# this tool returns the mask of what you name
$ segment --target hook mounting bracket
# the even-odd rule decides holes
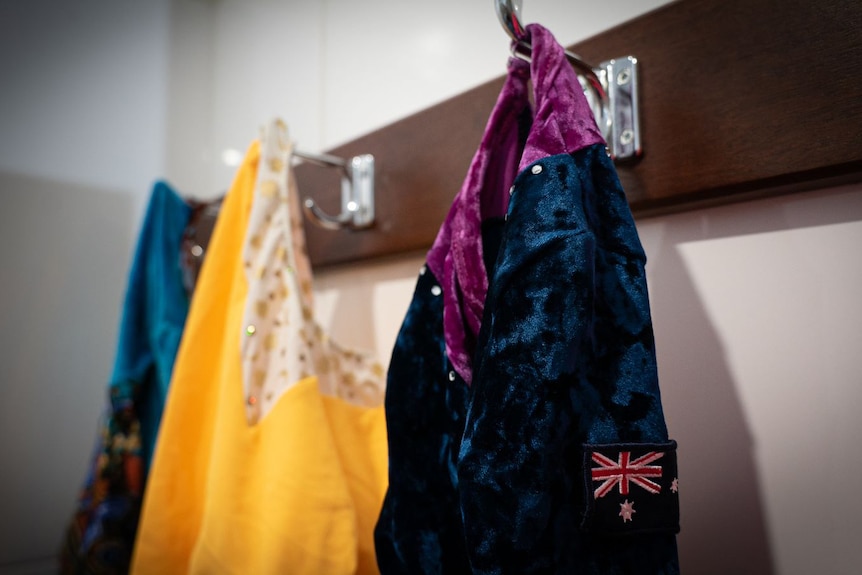
[[[597,120],[602,119],[600,124],[612,157],[616,160],[625,160],[639,157],[642,153],[642,148],[638,99],[638,61],[633,55],[609,60],[600,64],[597,74],[604,87],[607,98],[605,102],[590,102]],[[600,113],[596,115],[597,107]]]
[[[335,217],[324,212],[311,198],[306,198],[303,203],[304,210],[311,221],[324,228],[334,230],[346,228],[354,230],[367,228],[373,225],[375,216],[374,201],[374,157],[370,154],[363,154],[352,158],[345,163],[341,183],[341,212]]]
[[[642,153],[642,146],[638,102],[638,60],[632,56],[608,60],[595,67],[583,61],[579,56],[567,50],[565,54],[575,69],[596,122],[606,141],[612,158],[619,161],[639,157]],[[522,0],[494,0],[497,16],[505,31],[513,41],[512,54],[529,62],[531,46],[525,39],[526,31],[520,19]]]

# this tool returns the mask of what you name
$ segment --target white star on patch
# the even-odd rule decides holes
[[[626,499],[624,503],[620,504],[621,510],[619,514],[623,519],[624,523],[632,520],[632,515],[637,512],[633,508],[634,502],[630,502]]]
[[[670,490],[674,493],[678,493],[678,478],[674,478],[671,484]]]

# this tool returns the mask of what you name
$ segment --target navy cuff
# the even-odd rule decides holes
[[[656,532],[679,532],[679,508],[676,442],[672,441],[665,443],[585,444],[583,462],[585,507],[581,526],[584,531],[600,535],[621,535]]]

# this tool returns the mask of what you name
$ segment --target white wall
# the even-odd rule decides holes
[[[53,559],[84,474],[103,402],[114,349],[120,302],[142,205],[153,177],[164,172],[170,19],[170,1],[86,0],[71,2],[32,0],[0,3],[0,327],[0,517],[0,573],[55,573]]]
[[[166,128],[169,1],[139,2],[132,0],[80,0],[73,3],[50,0],[0,3],[0,64],[2,88],[0,112],[0,167],[3,171],[131,193],[145,187],[164,167],[164,144]]]
[[[234,167],[223,162],[224,151],[243,150],[268,118],[282,115],[303,150],[327,149],[504,73],[508,44],[490,2],[420,1],[179,0],[143,3],[89,0],[77,4],[43,1],[0,5],[0,241],[0,281],[0,325],[6,327],[0,347],[0,517],[0,573],[52,572],[42,564],[56,549],[84,469],[112,355],[118,309],[140,209],[151,179],[165,175],[188,194],[211,196],[226,190]],[[839,574],[856,572],[853,542],[861,535],[854,522],[862,507],[852,488],[862,472],[858,446],[862,431],[852,408],[860,404],[859,329],[862,311],[855,294],[862,280],[862,261],[851,250],[862,243],[862,187],[856,186],[643,220],[637,223],[649,257],[648,270],[666,412],[672,434],[680,443],[683,519],[680,541],[684,571],[699,574]],[[343,343],[374,348],[386,362],[423,256],[418,253],[388,261],[350,265],[316,274],[318,313]],[[543,22],[565,43],[572,43],[662,4],[664,0],[607,0],[599,9],[569,0],[526,1],[523,20]],[[43,501],[37,513],[20,502]],[[34,284],[64,287],[27,289]]]
[[[857,573],[855,545],[862,533],[856,519],[862,512],[862,502],[854,496],[862,466],[859,444],[862,439],[862,422],[853,408],[862,404],[862,364],[857,360],[862,344],[859,328],[862,312],[857,293],[862,277],[862,260],[852,253],[862,242],[862,187],[858,185],[640,221],[638,227],[649,258],[647,269],[659,354],[659,367],[669,427],[680,443],[683,527],[680,539],[683,562],[693,573],[838,574]]]

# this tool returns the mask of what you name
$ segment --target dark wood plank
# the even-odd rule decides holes
[[[666,213],[708,204],[735,201],[763,195],[808,190],[836,183],[862,181],[862,1],[850,0],[684,0],[663,7],[572,47],[591,63],[632,53],[640,59],[642,121],[645,155],[638,161],[618,168],[636,216]],[[312,264],[321,266],[418,250],[429,247],[463,179],[501,85],[500,78],[330,151],[343,157],[372,152],[377,160],[377,226],[367,231],[326,231],[306,223]],[[339,197],[337,175],[319,167],[301,166],[296,170],[300,189],[335,214]]]
[[[593,59],[630,52],[640,59],[645,157],[633,166],[619,166],[619,172],[635,213],[668,211],[688,208],[697,200],[732,200],[751,191],[803,189],[820,186],[819,180],[862,172],[862,4],[856,0],[762,0],[744,1],[685,0],[670,5],[576,46],[584,58]]]
[[[334,149],[330,153],[344,157],[367,153],[375,155],[376,187],[376,225],[371,229],[359,231],[325,231],[307,221],[305,226],[312,263],[317,266],[406,252],[429,247],[433,240],[464,178],[502,84],[502,79],[498,79]],[[328,213],[338,214],[340,198],[339,176],[335,171],[301,164],[296,170],[299,190],[314,197]]]

